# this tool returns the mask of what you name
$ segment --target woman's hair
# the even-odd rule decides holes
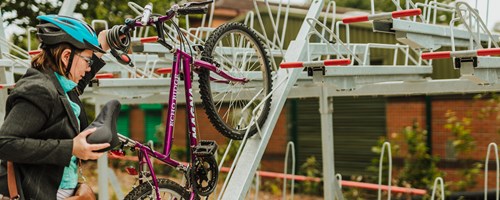
[[[36,69],[41,70],[46,70],[50,68],[51,69],[55,72],[57,72],[61,75],[65,76],[66,67],[62,61],[62,54],[65,49],[72,49],[76,52],[74,53],[77,54],[81,52],[81,50],[79,50],[66,43],[62,43],[48,48],[42,49],[42,51],[33,57],[31,62],[31,66]],[[46,51],[50,51],[50,53],[48,52]]]

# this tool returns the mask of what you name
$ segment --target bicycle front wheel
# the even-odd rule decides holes
[[[202,59],[213,64],[223,71],[237,78],[245,78],[250,81],[245,83],[239,82],[227,82],[225,79],[206,69],[200,69],[199,74],[199,79],[200,95],[206,112],[211,122],[218,131],[228,138],[239,140],[243,139],[246,132],[249,131],[248,137],[252,136],[258,131],[256,124],[262,126],[267,118],[270,108],[271,102],[271,98],[265,98],[270,94],[272,87],[272,82],[270,65],[270,61],[267,53],[262,41],[253,30],[240,23],[229,23],[220,26],[212,32],[205,44],[204,50],[202,54]]]
[[[189,192],[182,187],[178,184],[170,180],[166,179],[158,179],[158,183],[160,194],[161,199],[175,199],[179,200],[184,199],[186,200],[189,199]],[[148,182],[145,182],[134,188],[131,192],[126,195],[125,200],[138,200],[136,199],[144,200],[146,199],[157,200],[154,187],[152,183]]]

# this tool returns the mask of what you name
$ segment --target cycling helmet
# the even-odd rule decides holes
[[[39,38],[41,43],[49,46],[54,45],[61,43],[68,43],[72,45],[78,49],[88,49],[99,52],[104,53],[103,49],[100,47],[96,33],[87,23],[81,20],[74,18],[65,16],[53,15],[43,15],[36,18],[41,21],[37,28],[38,32],[37,34]]]

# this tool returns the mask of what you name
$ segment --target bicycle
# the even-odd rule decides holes
[[[130,34],[136,27],[149,26],[155,27],[158,35],[157,42],[168,49],[174,56],[171,74],[171,81],[168,105],[166,128],[163,153],[157,152],[148,146],[119,134],[121,143],[120,152],[127,146],[138,151],[139,169],[139,185],[126,195],[125,199],[163,198],[160,192],[178,199],[196,199],[200,196],[208,196],[213,192],[217,184],[218,174],[217,162],[214,157],[217,147],[215,141],[202,140],[198,142],[196,127],[192,83],[193,71],[199,75],[199,86],[202,103],[211,122],[222,134],[232,139],[242,139],[247,131],[249,138],[257,132],[257,127],[264,123],[269,112],[271,100],[270,95],[272,84],[269,58],[262,42],[255,32],[244,25],[239,23],[230,23],[219,26],[210,35],[201,51],[201,59],[193,59],[194,55],[191,49],[189,55],[185,46],[187,41],[177,24],[171,22],[177,31],[180,41],[179,48],[167,43],[165,36],[172,37],[164,32],[164,23],[179,15],[206,13],[208,6],[212,1],[187,3],[183,5],[174,5],[163,15],[151,14],[152,4],[148,4],[141,15],[133,19],[125,19],[125,25],[115,26],[108,32],[107,39],[113,55],[118,61],[133,66],[132,61],[126,53],[130,46]],[[179,82],[181,77],[184,82],[187,105],[189,144],[191,149],[188,164],[184,164],[171,158],[170,153],[173,141],[173,131]],[[183,173],[188,183],[182,186],[172,180],[156,178],[149,155]],[[251,109],[258,109],[257,116],[251,116]],[[227,110],[221,107],[229,100]],[[200,51],[200,45],[191,47]],[[150,172],[142,169],[145,164]],[[254,84],[256,79],[263,82]],[[238,113],[239,109],[247,111]],[[230,57],[224,57],[228,52]]]

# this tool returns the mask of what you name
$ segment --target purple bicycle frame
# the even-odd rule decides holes
[[[135,143],[135,148],[139,150],[139,171],[143,171],[143,164],[147,164],[155,187],[157,199],[160,199],[158,185],[158,181],[153,169],[150,157],[151,156],[161,161],[186,173],[188,169],[188,165],[182,163],[171,158],[170,153],[172,147],[174,136],[173,136],[178,90],[179,86],[181,65],[183,70],[186,99],[186,106],[188,113],[189,141],[190,148],[192,149],[197,146],[196,129],[196,125],[194,111],[194,101],[192,89],[191,64],[193,59],[190,55],[176,48],[171,76],[171,82],[169,95],[168,108],[166,123],[166,134],[164,142],[165,146],[163,153],[158,152],[145,145],[138,142]],[[236,82],[248,82],[247,78],[237,78],[230,75],[219,69],[212,64],[201,60],[195,60],[193,64],[195,68],[203,68],[212,71],[226,80],[219,81],[212,79],[218,82],[224,82],[230,84],[231,81]],[[196,156],[191,152],[191,163],[194,163]],[[191,200],[195,198],[195,193],[191,191],[190,198]],[[141,173],[140,175],[139,175],[142,184]]]
[[[249,80],[245,78],[238,78],[231,76],[212,64],[201,60],[193,60],[192,56],[185,52],[179,49],[175,49],[171,75],[171,82],[169,95],[168,108],[166,123],[166,134],[164,142],[165,146],[162,154],[147,146],[135,141],[132,142],[134,148],[139,150],[138,154],[139,162],[139,171],[143,172],[143,165],[147,164],[155,187],[156,199],[160,199],[158,180],[153,169],[151,160],[149,156],[153,157],[169,165],[186,174],[189,169],[189,164],[184,164],[171,158],[170,153],[172,147],[174,136],[173,134],[177,100],[177,95],[179,86],[181,65],[183,70],[186,101],[186,107],[188,112],[189,144],[190,148],[194,149],[198,143],[196,136],[196,125],[194,111],[194,101],[192,88],[191,63],[196,69],[203,68],[213,72],[224,79],[220,80],[210,77],[210,81],[220,83],[232,84],[230,82],[241,82],[245,83]],[[155,18],[150,18],[146,26],[151,25],[157,25],[169,20],[175,16],[175,12],[167,12],[166,15]],[[132,26],[139,27],[143,26],[138,20]],[[191,152],[191,163],[194,163],[196,156]],[[190,194],[190,200],[194,199],[195,195],[194,190]],[[139,173],[139,178],[141,184],[143,174]],[[130,143],[131,139],[125,138]]]

